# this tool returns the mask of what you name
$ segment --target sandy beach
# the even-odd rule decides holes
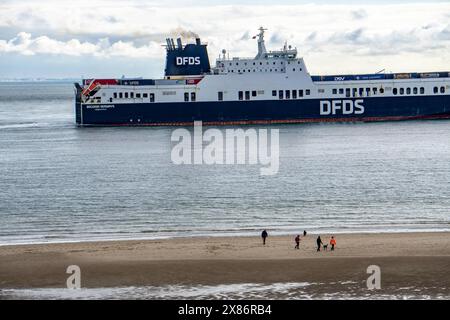
[[[450,233],[400,233],[396,234],[336,234],[337,246],[335,251],[316,252],[315,243],[316,235],[308,235],[302,239],[299,250],[294,250],[294,236],[270,236],[263,247],[260,237],[184,238],[162,240],[116,241],[0,246],[0,288],[65,288],[67,276],[66,269],[68,265],[79,265],[82,273],[82,287],[159,286],[173,284],[181,285],[249,283],[310,282],[321,283],[321,290],[335,290],[342,282],[351,281],[365,289],[365,282],[368,276],[366,270],[369,265],[378,265],[381,269],[383,290],[387,292],[401,288],[413,288],[450,296]],[[328,242],[331,235],[321,235],[324,242]]]

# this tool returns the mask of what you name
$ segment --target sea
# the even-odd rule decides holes
[[[301,124],[238,127],[244,129],[277,129],[279,133],[279,168],[275,175],[261,175],[260,164],[174,164],[172,154],[175,144],[171,139],[176,127],[100,127],[80,128],[75,125],[73,83],[69,81],[22,81],[0,83],[0,245],[101,240],[136,239],[156,239],[177,237],[259,235],[263,228],[275,235],[294,234],[306,230],[311,233],[424,232],[450,231],[450,120],[369,123]],[[223,133],[227,127],[218,127]]]

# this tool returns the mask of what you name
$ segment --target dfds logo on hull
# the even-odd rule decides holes
[[[176,57],[176,64],[177,66],[192,65],[200,65],[200,57]]]
[[[363,114],[365,110],[363,105],[364,101],[363,99],[359,99],[355,100],[331,100],[333,101],[325,100],[320,100],[320,115],[332,115],[341,114],[345,115],[356,114]]]

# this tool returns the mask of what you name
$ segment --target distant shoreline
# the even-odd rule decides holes
[[[44,79],[46,78],[40,79],[29,79],[23,78],[25,79],[0,79],[0,83],[33,83],[52,82],[77,82],[81,81],[81,78],[77,78],[53,79]]]

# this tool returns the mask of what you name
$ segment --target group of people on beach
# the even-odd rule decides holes
[[[328,244],[324,244],[321,239],[320,234],[316,240],[317,248],[317,252],[320,252],[322,247],[325,251],[328,250]],[[335,238],[336,237],[332,236],[329,242],[329,244],[331,247],[331,251],[334,251],[335,247],[337,243]],[[295,244],[295,249],[299,249],[300,248],[300,244],[301,238],[299,234],[294,238]],[[262,239],[263,241],[263,245],[267,244],[266,243],[266,238],[268,237],[268,233],[267,230],[263,230],[261,234]],[[307,233],[305,229],[303,232],[303,237],[306,237]]]

